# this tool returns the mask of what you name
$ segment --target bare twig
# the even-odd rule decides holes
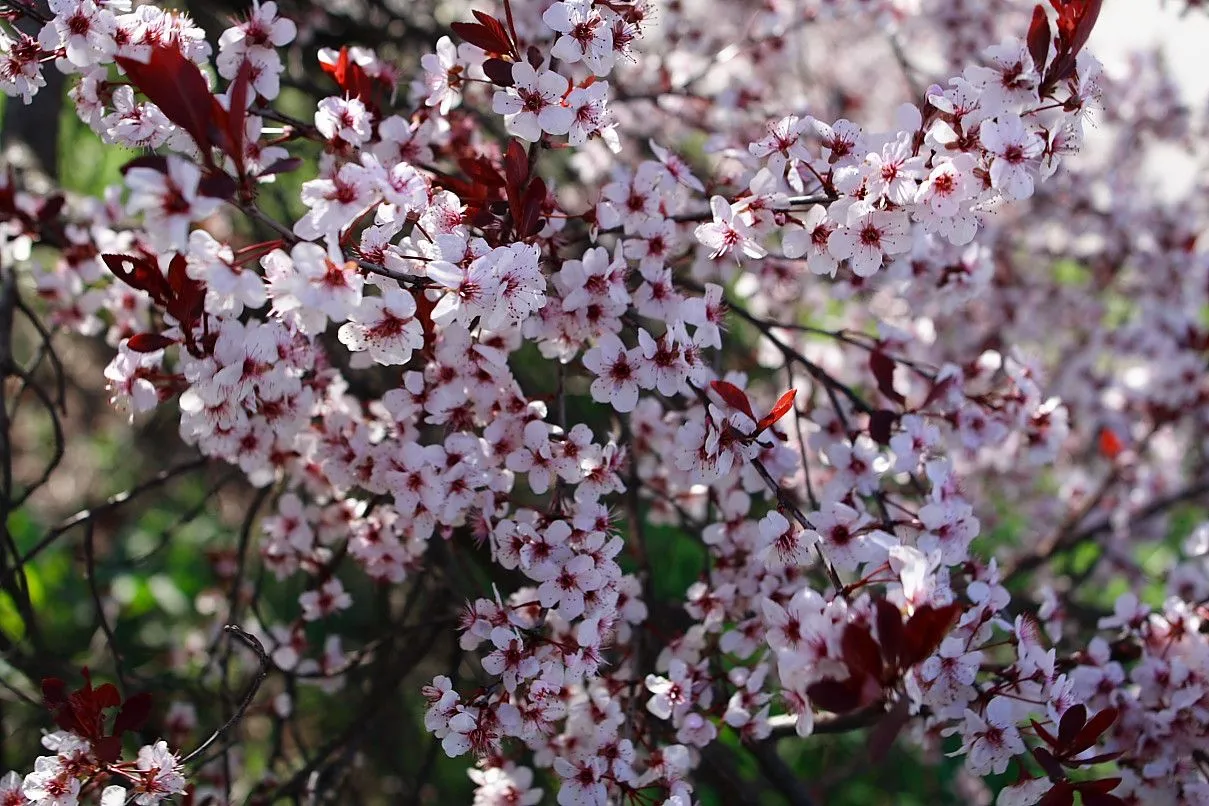
[[[259,664],[257,672],[247,688],[236,711],[200,745],[181,759],[180,764],[185,765],[198,757],[243,718],[268,674],[270,663],[269,657],[260,641],[255,637],[237,625],[228,624],[223,627],[224,632],[243,643],[256,653]]]
[[[85,565],[87,580],[96,611],[96,618],[105,637],[114,662],[115,673],[123,691],[128,689],[123,664],[116,637],[104,611],[104,606],[97,580],[95,556],[95,523],[89,520],[85,526],[84,543]]]

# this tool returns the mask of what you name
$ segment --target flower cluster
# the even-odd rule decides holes
[[[121,761],[122,733],[140,729],[149,714],[150,696],[137,694],[124,702],[112,683],[93,688],[91,678],[85,668],[85,686],[69,695],[62,680],[50,678],[43,681],[44,701],[51,710],[60,729],[42,736],[42,746],[53,755],[38,756],[31,771],[23,777],[12,771],[0,779],[0,802],[7,804],[35,804],[39,806],[71,806],[86,794],[95,795],[103,806],[131,803],[141,806],[153,806],[168,798],[184,793],[186,786],[179,759],[163,740],[141,747],[134,761]],[[117,708],[109,733],[104,728],[105,711]]]
[[[1085,48],[1100,2],[1056,0],[1025,18],[989,2],[986,18],[955,3],[848,2],[768,3],[744,27],[702,22],[717,3],[670,3],[656,26],[646,1],[505,2],[501,18],[476,10],[421,58],[405,105],[396,99],[397,68],[359,47],[319,54],[334,91],[304,121],[273,110],[296,26],[263,1],[211,46],[184,14],[99,0],[56,0],[38,37],[0,33],[0,88],[29,100],[49,59],[79,78],[70,93],[78,116],[105,142],[154,152],[131,161],[107,200],[50,204],[6,181],[0,188],[0,262],[21,265],[58,326],[107,339],[117,352],[104,373],[114,405],[134,415],[172,407],[183,440],[275,496],[256,532],[260,562],[278,580],[299,579],[295,618],[257,624],[277,670],[339,688],[356,658],[335,634],[315,653],[306,634],[354,606],[353,579],[418,591],[432,573],[464,600],[456,639],[477,680],[439,674],[424,688],[426,728],[449,756],[474,756],[475,804],[538,803],[543,769],[560,804],[692,803],[703,754],[728,732],[746,747],[848,725],[962,756],[972,777],[1019,771],[1000,803],[1206,803],[1204,756],[1209,710],[1209,531],[1195,531],[1158,607],[1122,591],[1111,614],[1079,601],[1077,580],[1045,573],[1053,560],[1110,535],[1080,575],[1142,573],[1110,544],[1139,542],[1144,522],[1205,489],[1202,469],[1180,461],[1209,423],[1209,388],[1203,374],[1209,263],[1196,245],[1197,218],[1131,191],[1142,168],[1133,142],[1102,168],[1076,157],[1097,98],[1133,138],[1178,139],[1161,117],[1143,118],[1148,79],[1115,83]],[[893,40],[934,13],[947,21],[930,34],[959,64],[905,104],[871,96],[890,125],[878,132],[792,83],[779,98],[772,77],[788,74],[795,25],[872,25]],[[19,788],[30,803],[72,806],[104,768],[131,789],[99,792],[101,803],[152,804],[186,786],[164,741],[141,749],[136,763],[98,767],[93,740],[59,732]],[[678,531],[702,560],[673,605],[660,600],[654,529]],[[297,168],[301,140],[323,152],[295,200],[298,220],[276,222],[257,205],[262,186]],[[971,45],[963,14],[994,22],[998,39]],[[269,241],[240,240],[214,219],[248,219]],[[30,259],[32,242],[59,248],[57,262]],[[719,33],[742,29],[744,41],[713,48]],[[985,545],[996,535],[1013,550],[993,557]]]

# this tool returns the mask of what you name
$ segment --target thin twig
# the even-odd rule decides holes
[[[95,556],[95,522],[89,521],[85,526],[84,543],[85,565],[87,580],[96,611],[96,617],[107,642],[114,662],[115,672],[122,690],[128,690],[122,659],[115,634],[104,611],[104,606],[97,580]]]
[[[223,627],[224,632],[239,640],[256,653],[259,664],[257,673],[247,688],[237,709],[229,718],[200,745],[184,757],[179,763],[183,766],[196,758],[217,741],[229,730],[243,718],[268,674],[270,663],[269,656],[258,639],[237,625],[228,624]]]

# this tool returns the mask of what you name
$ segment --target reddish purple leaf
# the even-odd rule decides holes
[[[177,45],[160,43],[150,44],[151,52],[147,63],[120,56],[115,59],[136,87],[164,113],[166,117],[185,131],[199,147],[203,160],[208,167],[213,167],[211,148],[214,142],[211,136],[215,100],[199,67],[185,57]]]
[[[1121,782],[1123,778],[1117,777],[1112,777],[1091,781],[1085,781],[1077,783],[1076,787],[1086,799],[1087,793],[1107,794],[1116,788]]]
[[[1037,806],[1073,806],[1074,802],[1074,790],[1068,782],[1059,782],[1042,797]]]
[[[870,732],[867,746],[871,758],[874,763],[879,763],[885,759],[895,740],[903,728],[910,719],[910,700],[906,697],[900,697],[895,703],[894,707],[876,724]]]
[[[522,238],[528,238],[538,234],[544,225],[544,221],[541,217],[541,212],[546,200],[547,189],[543,180],[539,177],[532,179],[523,197],[520,221],[517,235]]]
[[[529,178],[530,167],[526,148],[516,138],[509,141],[504,160],[505,176],[508,186],[520,190],[524,188]]]
[[[1079,703],[1069,707],[1059,720],[1058,737],[1060,744],[1064,747],[1068,747],[1079,734],[1086,722],[1087,716],[1087,709],[1083,704]]]
[[[492,57],[485,60],[483,64],[483,71],[492,82],[494,84],[501,87],[510,87],[514,85],[515,81],[512,74],[512,67],[513,63],[499,58]]]
[[[1116,720],[1118,716],[1118,709],[1110,707],[1100,711],[1089,720],[1079,733],[1069,744],[1069,751],[1072,755],[1076,755],[1092,747]]]
[[[152,697],[150,692],[141,692],[128,698],[123,705],[121,710],[115,719],[112,732],[114,736],[120,737],[125,731],[136,731],[142,728],[150,715],[152,703]]]
[[[141,333],[130,337],[127,341],[127,348],[132,351],[140,353],[152,353],[163,349],[176,343],[175,340],[164,336],[160,334],[148,333]]]
[[[1030,753],[1042,768],[1051,780],[1061,780],[1066,777],[1059,762],[1051,752],[1047,748],[1038,746],[1030,748]]]
[[[373,81],[361,66],[351,59],[349,50],[347,46],[341,48],[336,64],[320,63],[321,69],[331,75],[337,84],[348,96],[358,98],[370,106],[374,106],[372,101],[373,89]]]
[[[292,172],[302,165],[302,159],[295,157],[290,157],[277,160],[259,172],[259,176],[267,176],[282,173]]]
[[[215,172],[204,176],[198,182],[198,194],[212,198],[223,199],[232,199],[237,189],[237,182],[225,173]]]
[[[1092,766],[1096,764],[1104,763],[1118,759],[1123,755],[1123,751],[1116,751],[1112,752],[1103,753],[1088,757],[1082,757],[1077,760],[1067,759],[1066,763],[1070,766]]]
[[[936,650],[961,612],[961,605],[955,603],[940,607],[925,605],[918,607],[905,626],[904,647],[900,664],[901,668],[908,669],[932,655]]]
[[[484,50],[487,54],[496,56],[510,54],[515,56],[515,51],[508,35],[499,21],[480,12],[474,11],[474,15],[481,21],[479,23],[461,22],[453,22],[450,27],[457,35],[466,41]],[[485,18],[490,24],[482,22]]]
[[[236,166],[237,173],[242,179],[246,173],[244,145],[246,135],[245,128],[247,117],[248,96],[252,77],[252,66],[250,61],[245,58],[231,86],[229,108],[225,119],[226,150]]]
[[[1030,721],[1038,736],[1052,748],[1057,748],[1059,745],[1057,738],[1050,733],[1046,728],[1034,719]]]
[[[540,70],[544,60],[544,56],[541,50],[531,44],[526,51],[526,61],[536,70]]]
[[[873,412],[870,416],[869,431],[871,438],[880,445],[888,445],[891,439],[893,426],[900,416],[891,410],[882,409]]]
[[[901,613],[897,607],[885,599],[877,599],[876,604],[876,621],[878,638],[885,661],[893,668],[897,668],[903,642],[904,631]]]
[[[786,413],[792,409],[796,394],[796,390],[791,389],[781,395],[768,414],[757,423],[757,433],[761,432],[773,425],[783,417]]]
[[[895,390],[893,377],[896,362],[879,349],[871,351],[870,358],[870,368],[874,375],[878,388],[882,394],[900,405],[905,403],[905,397]]]
[[[104,254],[101,259],[115,275],[133,288],[148,293],[157,304],[166,305],[172,297],[172,290],[158,267],[148,259],[124,255]]]
[[[515,46],[507,30],[502,22],[498,19],[484,12],[476,10],[472,10],[472,14],[478,21],[482,25],[491,32],[491,36],[505,45],[509,52],[516,53]]]
[[[1114,795],[1108,794],[1082,792],[1082,800],[1083,806],[1126,806],[1126,802],[1122,799]]]
[[[846,626],[841,639],[841,646],[843,658],[853,676],[871,677],[880,682],[883,675],[883,662],[881,649],[871,634],[868,627],[851,623]]]
[[[850,678],[844,681],[823,680],[810,685],[807,690],[808,696],[813,704],[824,710],[834,713],[841,714],[856,710],[861,704],[861,690],[856,684],[863,682]]]
[[[742,412],[754,421],[756,420],[746,393],[731,383],[724,381],[712,381],[711,387],[729,406]]]
[[[168,165],[167,158],[163,156],[153,155],[145,155],[134,158],[120,167],[120,172],[124,177],[130,169],[138,167],[151,169],[166,175],[168,170]]]
[[[1050,44],[1051,36],[1048,18],[1042,5],[1038,4],[1034,10],[1027,37],[1028,47],[1036,68],[1039,74],[1044,74]]]

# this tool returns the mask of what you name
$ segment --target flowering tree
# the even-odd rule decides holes
[[[46,754],[0,782],[2,804],[342,802],[345,790],[400,803],[422,799],[440,756],[465,759],[477,804],[649,804],[821,802],[828,784],[791,764],[792,746],[856,733],[873,761],[905,747],[918,765],[961,756],[956,787],[998,804],[1209,804],[1209,511],[1202,433],[1209,422],[1209,261],[1198,247],[1207,198],[1163,199],[1143,159],[1151,143],[1192,143],[1194,129],[1157,60],[1141,60],[1124,80],[1105,76],[1087,48],[1099,0],[768,2],[529,0],[423,10],[424,52],[312,47],[325,16],[257,1],[212,44],[186,14],[117,0],[8,1],[0,18],[0,84],[15,104],[32,100],[53,70],[68,74],[73,111],[106,144],[135,151],[101,199],[62,194],[10,171],[0,182],[0,367],[5,375],[3,511],[16,514],[61,471],[66,440],[59,344],[72,333],[105,341],[112,359],[85,377],[137,424],[169,416],[192,457],[22,543],[6,528],[2,550],[8,666],[40,690],[57,730],[42,737]],[[215,576],[205,607],[187,608],[154,653],[121,634],[122,611],[99,577],[94,531],[102,517],[133,517],[141,496],[181,475],[225,464],[254,493],[234,540],[217,535],[197,564]],[[86,660],[124,685],[70,687],[78,646],[49,651],[30,582],[45,549],[79,534],[99,650]],[[365,770],[372,719],[398,700],[430,735],[402,778]],[[52,424],[48,464],[13,463],[21,402]],[[1079,154],[1093,114],[1110,135],[1104,154]],[[268,750],[243,753],[251,719],[268,719]]]

